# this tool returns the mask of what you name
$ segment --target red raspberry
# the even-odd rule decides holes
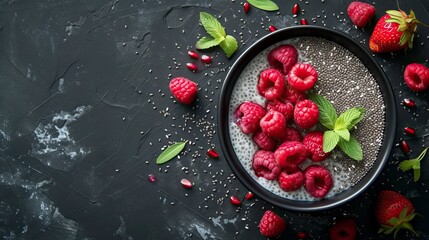
[[[306,133],[308,134],[304,136],[304,138],[302,142],[306,147],[308,151],[310,158],[313,162],[319,162],[324,160],[328,157],[330,153],[325,153],[323,150],[323,132],[317,131]]]
[[[322,198],[329,192],[332,187],[333,183],[333,180],[331,174],[327,169],[322,166],[314,165],[312,165],[307,168],[304,173],[305,179],[305,188],[307,192],[311,195],[316,198]]]
[[[409,88],[413,91],[419,92],[422,91],[426,90],[429,86],[429,68],[422,64],[416,63],[411,63],[406,66],[404,73],[404,78],[405,82]]]
[[[271,137],[267,134],[262,131],[256,131],[258,132],[254,133],[253,138],[252,136],[254,142],[263,150],[273,151],[276,147],[276,140]]]
[[[332,240],[355,240],[357,237],[357,227],[356,223],[354,219],[349,218],[347,219],[343,219],[336,222],[329,230],[329,239]]]
[[[310,100],[306,99],[299,102],[295,105],[294,112],[294,120],[295,122],[298,126],[299,127],[303,129],[308,129],[314,126],[318,123],[319,113],[319,112],[318,108],[316,104]]]
[[[309,90],[313,87],[316,82],[318,78],[318,74],[314,67],[309,64],[303,63],[298,63],[293,66],[288,75],[288,84],[293,88],[300,91],[305,91]]]
[[[301,171],[297,171],[291,174],[286,173],[288,172],[282,171],[284,172],[281,172],[278,178],[279,185],[284,191],[288,192],[297,190],[304,185],[304,176],[302,172]]]
[[[305,147],[302,143],[295,141],[291,141],[289,142],[285,142],[280,145],[274,153],[274,156],[276,161],[279,165],[279,166],[283,168],[290,164],[294,164],[296,165],[300,164],[305,161],[307,157],[307,153]]]
[[[307,95],[303,92],[297,90],[286,84],[285,90],[280,100],[284,102],[287,101],[291,102],[293,105],[302,100],[307,99]]]
[[[284,102],[277,100],[271,100],[273,101],[269,101],[266,107],[267,110],[269,111],[274,110],[279,112],[282,113],[286,120],[287,121],[293,117],[293,105],[290,101],[286,100]]]
[[[294,164],[286,164],[286,165],[282,167],[282,171],[283,171],[289,174],[292,174],[298,171],[301,171],[302,172],[298,165]]]
[[[262,217],[258,226],[261,234],[266,237],[274,237],[278,236],[283,233],[286,227],[286,224],[284,220],[279,216],[270,210],[267,210]]]
[[[258,104],[251,102],[245,102],[241,104],[240,105],[235,112],[235,117],[237,118],[236,123],[242,131],[243,133],[247,134],[252,133],[259,129],[259,123],[261,119],[265,116],[266,112],[266,111],[263,107]]]
[[[274,153],[272,152],[263,150],[259,150],[254,154],[253,158],[253,162],[252,166],[254,170],[256,175],[259,177],[263,177],[268,180],[273,180],[277,178],[281,171],[281,170],[276,161],[275,162]]]
[[[284,137],[281,139],[283,142],[292,141],[296,141],[301,142],[302,138],[301,133],[296,129],[292,127],[287,127],[285,133]]]
[[[298,59],[298,53],[296,49],[293,45],[287,44],[285,45],[281,45],[270,51],[267,57],[270,66],[281,71],[282,73],[286,75],[293,66],[297,63]]]
[[[197,95],[197,84],[194,82],[186,78],[182,77],[177,77],[175,78],[174,78],[170,81],[169,86],[171,92],[176,99],[180,102],[187,105],[191,103],[195,98]]]
[[[280,97],[284,90],[285,86],[285,80],[283,76],[278,70],[274,69],[266,69],[260,73],[260,75],[257,87],[259,93],[267,99],[272,100]]]
[[[286,126],[286,120],[283,115],[279,112],[275,111],[269,111],[260,121],[260,126],[263,132],[264,132],[270,136],[276,138],[282,138],[284,135],[287,127]]]
[[[349,4],[347,11],[348,15],[350,18],[353,24],[360,28],[364,27],[365,26],[370,22],[375,15],[375,7],[367,3],[355,1],[354,1]]]

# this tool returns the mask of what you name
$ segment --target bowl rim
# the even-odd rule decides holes
[[[385,73],[369,51],[355,40],[345,33],[325,27],[310,25],[303,26],[293,26],[277,30],[274,32],[270,33],[258,40],[245,50],[237,59],[228,72],[220,92],[220,100],[218,106],[218,128],[221,146],[224,155],[230,167],[241,183],[253,193],[265,201],[273,205],[286,209],[296,211],[304,211],[308,212],[325,210],[339,206],[355,198],[369,187],[375,180],[381,172],[389,158],[392,149],[397,128],[397,111],[396,102],[392,87]],[[233,148],[229,134],[229,122],[228,117],[229,111],[230,97],[236,81],[243,70],[252,59],[259,53],[270,46],[279,42],[298,37],[317,37],[332,41],[344,47],[357,56],[374,77],[378,84],[384,100],[385,108],[385,126],[382,144],[379,149],[378,156],[372,167],[360,181],[348,189],[334,196],[316,201],[298,201],[281,197],[267,190],[253,179],[244,168],[238,159]]]

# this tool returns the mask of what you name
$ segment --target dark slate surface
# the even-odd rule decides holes
[[[386,73],[394,89],[399,113],[396,142],[406,138],[413,151],[406,156],[397,146],[393,150],[391,159],[375,183],[362,195],[341,207],[322,212],[302,213],[279,209],[256,198],[245,202],[239,207],[230,204],[229,197],[233,195],[242,198],[247,191],[234,176],[222,154],[216,129],[218,100],[224,77],[236,58],[255,41],[268,34],[267,27],[271,25],[281,28],[298,24],[303,16],[312,24],[330,27],[347,33],[366,47],[374,22],[366,29],[354,29],[346,13],[347,1],[326,0],[297,1],[304,11],[298,18],[292,18],[291,8],[295,1],[278,1],[280,12],[265,12],[254,8],[246,15],[242,10],[242,1],[136,1],[126,0],[104,1],[27,1],[0,1],[0,238],[5,239],[263,239],[256,227],[264,211],[269,208],[286,219],[288,226],[281,239],[295,239],[297,231],[308,231],[313,239],[327,239],[327,230],[334,220],[346,216],[358,220],[359,239],[390,239],[379,234],[373,214],[374,203],[378,192],[383,189],[394,189],[409,197],[420,214],[413,222],[422,239],[429,239],[428,222],[429,210],[426,203],[429,198],[429,158],[422,161],[422,179],[417,183],[413,183],[411,173],[403,173],[397,169],[400,160],[416,156],[428,143],[428,92],[414,94],[404,85],[402,75],[405,65],[411,62],[428,63],[429,28],[419,27],[414,49],[408,53],[382,54],[374,56]],[[240,48],[230,60],[217,47],[203,52],[215,58],[209,67],[199,63],[198,73],[191,73],[184,65],[192,61],[187,54],[199,37],[207,34],[198,23],[201,10],[217,16],[228,32],[239,40]],[[192,106],[184,106],[173,101],[168,88],[169,79],[177,76],[187,77],[197,82],[200,88],[198,99]],[[183,140],[190,141],[181,157],[161,166],[155,165],[155,159],[166,145]],[[400,3],[405,11],[413,9],[422,22],[429,23],[429,4],[424,0]],[[394,1],[375,0],[378,18],[388,9],[396,8]],[[413,98],[418,105],[410,110],[399,103],[405,98]],[[417,129],[416,137],[404,136],[403,129],[406,125]],[[221,153],[219,159],[209,159],[205,154],[210,147]],[[193,189],[184,189],[179,183],[183,177],[195,183]],[[415,239],[405,232],[397,239]],[[148,181],[148,174],[156,175],[156,182]]]

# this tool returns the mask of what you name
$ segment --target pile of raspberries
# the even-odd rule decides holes
[[[298,190],[303,186],[310,195],[316,198],[322,198],[331,190],[333,183],[332,176],[328,169],[315,163],[302,170],[299,166],[308,159],[314,162],[320,162],[326,159],[330,154],[323,151],[323,132],[310,130],[318,123],[319,113],[317,105],[307,98],[306,91],[312,89],[318,78],[318,74],[314,67],[309,64],[298,62],[298,52],[294,46],[289,44],[283,44],[270,51],[267,57],[270,67],[260,73],[257,87],[258,93],[266,99],[265,107],[250,101],[242,102],[235,111],[236,123],[243,133],[250,135],[259,148],[253,156],[252,165],[256,175],[272,181],[278,181],[280,188],[288,192]]]

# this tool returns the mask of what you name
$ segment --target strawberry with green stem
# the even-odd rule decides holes
[[[417,215],[414,211],[414,207],[412,203],[404,196],[397,192],[389,190],[384,190],[379,193],[376,205],[376,218],[381,227],[380,228],[379,233],[389,234],[393,233],[395,239],[397,234],[401,229],[405,229],[410,231],[417,236],[418,235],[409,222]]]
[[[417,25],[420,24],[427,26],[429,26],[417,20],[415,14],[411,9],[410,14],[406,14],[403,10],[388,10],[378,21],[370,38],[369,43],[369,47],[372,51],[376,53],[391,52],[409,48],[410,50],[413,46],[414,34],[417,29]]]

